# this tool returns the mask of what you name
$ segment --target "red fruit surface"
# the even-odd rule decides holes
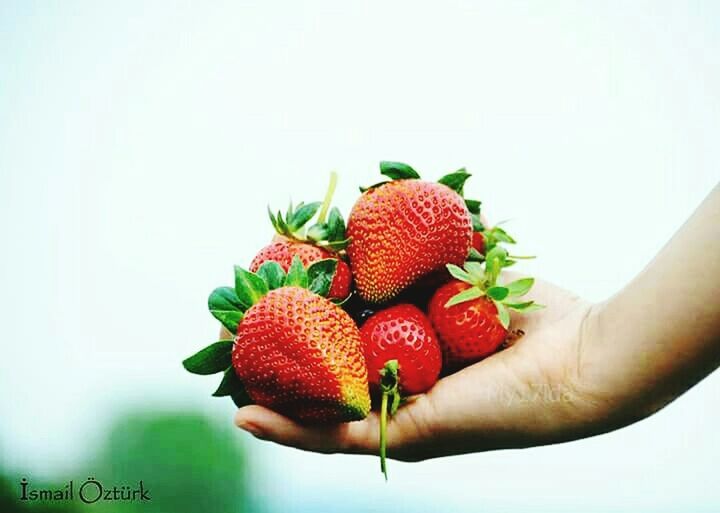
[[[306,289],[295,287],[282,287],[269,292],[247,311],[239,326],[232,353],[233,366],[251,399],[255,402],[298,420],[316,423],[342,422],[362,419],[369,413],[370,407],[366,366],[359,331],[350,317],[338,306]]]
[[[380,390],[380,372],[387,361],[395,359],[399,365],[398,375],[401,394],[418,394],[429,390],[437,381],[442,365],[441,350],[435,333],[430,322],[422,311],[410,304],[400,304],[381,311],[370,317],[360,329],[368,371],[368,379],[371,387],[378,391]]]
[[[473,232],[472,241],[472,247],[476,249],[479,253],[484,254],[485,250],[485,240],[484,235],[480,232]]]
[[[366,191],[357,201],[350,214],[346,233],[350,240],[347,250],[353,275],[358,293],[365,300],[377,303],[387,301],[426,274],[442,268],[448,263],[459,265],[464,262],[470,248],[472,236],[472,225],[470,215],[461,196],[444,185],[412,179],[392,181]]]
[[[265,261],[277,261],[287,273],[293,258],[296,254],[305,267],[320,260],[334,258],[338,260],[337,268],[327,298],[342,299],[347,297],[350,292],[352,277],[348,264],[329,251],[309,243],[296,241],[281,237],[265,247],[255,256],[250,265],[250,272],[256,272]]]
[[[496,351],[508,335],[498,318],[496,305],[485,296],[448,307],[443,306],[454,296],[471,286],[467,283],[457,280],[453,280],[438,289],[431,300],[428,309],[429,318],[438,336],[446,366],[451,370],[480,360]]]

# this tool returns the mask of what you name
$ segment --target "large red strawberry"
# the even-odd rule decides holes
[[[238,405],[254,402],[304,422],[321,423],[343,422],[362,419],[369,413],[370,407],[366,368],[359,331],[347,313],[322,296],[328,292],[337,263],[334,259],[320,260],[305,270],[299,257],[295,257],[287,275],[276,261],[265,262],[255,274],[236,267],[236,288],[222,287],[213,291],[209,299],[210,312],[229,330],[236,333],[235,339],[217,342],[183,362],[187,370],[201,374],[225,371],[224,380],[214,395],[231,395]]]
[[[347,234],[349,241],[347,251],[357,291],[364,300],[377,303],[388,301],[420,278],[451,263],[460,264],[466,260],[471,245],[472,233],[471,215],[461,194],[463,185],[469,174],[462,170],[442,178],[440,183],[422,181],[414,170],[405,164],[381,162],[381,172],[393,180],[373,186],[363,193],[354,206],[348,219]]]
[[[303,264],[307,266],[320,260],[331,258],[337,260],[337,270],[328,297],[334,299],[344,299],[349,295],[352,282],[351,272],[341,253],[347,245],[345,234],[345,224],[341,214],[337,208],[329,209],[337,178],[332,172],[330,185],[323,203],[317,202],[307,204],[301,203],[295,207],[291,204],[284,216],[279,210],[275,215],[272,211],[268,211],[271,222],[277,233],[273,241],[259,251],[253,259],[249,268],[251,272],[256,272],[265,261],[277,261],[287,273],[294,256],[298,256]],[[317,223],[306,230],[305,225],[317,214]]]
[[[507,336],[510,322],[509,310],[529,312],[542,307],[531,301],[522,301],[518,299],[529,291],[535,281],[531,278],[525,278],[503,285],[497,283],[500,271],[507,263],[508,257],[506,250],[499,245],[488,252],[484,266],[477,262],[466,262],[464,269],[453,265],[448,265],[448,270],[455,279],[439,288],[431,300],[428,309],[429,317],[440,341],[446,366],[450,371],[480,360],[496,351]]]
[[[387,478],[386,467],[386,429],[388,412],[392,416],[397,409],[402,395],[418,394],[429,390],[437,380],[442,366],[441,351],[434,331],[425,314],[412,304],[398,304],[372,315],[362,326],[360,330],[368,372],[368,379],[372,390],[381,395],[380,428],[380,444],[381,470]]]

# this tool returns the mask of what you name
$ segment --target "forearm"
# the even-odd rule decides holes
[[[698,382],[720,365],[720,202],[720,187],[716,187],[697,210],[653,261],[622,291],[597,307],[587,347],[583,348],[580,372],[584,379],[597,384],[600,399],[614,403],[617,408],[640,418],[662,407]]]

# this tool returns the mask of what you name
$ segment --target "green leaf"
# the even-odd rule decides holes
[[[233,340],[221,340],[210,345],[183,361],[182,363],[185,369],[191,373],[203,375],[208,375],[223,371],[231,365],[231,355],[233,344]]]
[[[529,302],[515,303],[505,303],[506,307],[514,310],[523,312],[527,313],[543,309],[546,306],[538,304],[533,301],[527,301]]]
[[[261,277],[238,266],[235,266],[235,292],[242,303],[248,308],[253,305],[268,292],[268,286]]]
[[[306,235],[308,239],[316,242],[321,241],[328,239],[329,231],[327,223],[320,223],[314,225],[309,228]]]
[[[338,262],[336,259],[330,258],[315,262],[308,267],[307,272],[307,277],[309,284],[308,289],[315,293],[324,297],[328,294],[337,268]]]
[[[467,260],[481,262],[485,260],[485,258],[483,254],[479,252],[476,248],[472,247],[471,247],[468,255]]]
[[[399,179],[418,179],[421,177],[413,168],[406,164],[398,162],[386,161],[382,161],[380,164],[380,173],[394,180]]]
[[[231,395],[238,392],[244,392],[244,387],[241,381],[237,375],[232,365],[225,370],[225,371],[221,382],[217,389],[212,395],[215,397],[222,397]]]
[[[268,290],[273,290],[282,287],[285,281],[285,273],[281,265],[275,261],[265,261],[255,273],[266,283]]]
[[[497,226],[491,229],[491,233],[497,242],[502,242],[511,244],[515,244],[516,242],[505,230]]]
[[[457,294],[448,300],[444,306],[446,308],[456,305],[460,303],[475,299],[484,296],[484,292],[480,288],[476,287],[471,287]]]
[[[471,278],[473,282],[477,283],[481,281],[485,278],[485,272],[482,266],[479,262],[471,261],[465,262],[465,269]]]
[[[219,287],[212,291],[208,299],[208,307],[212,315],[226,328],[232,333],[236,333],[238,324],[242,320],[244,312],[248,306],[242,303],[232,287]]]
[[[270,207],[268,204],[267,210],[271,223],[276,232],[280,232],[280,227],[277,220]]]
[[[464,270],[457,266],[453,264],[447,264],[446,267],[449,273],[455,278],[463,282],[472,283],[472,279],[468,273]]]
[[[337,251],[345,249],[350,241],[350,238],[341,240],[325,242],[322,246]]]
[[[382,181],[366,187],[360,186],[359,189],[361,193],[364,193],[368,191],[376,188],[387,183],[390,183],[387,181]]]
[[[471,216],[473,231],[476,232],[481,232],[485,230],[484,225],[481,220],[480,215],[477,213],[472,213]]]
[[[504,286],[508,288],[510,297],[516,297],[521,296],[527,293],[532,287],[534,283],[534,278],[524,278],[512,282]]]
[[[308,284],[308,275],[299,257],[295,255],[289,268],[285,282],[285,286],[295,286],[303,288],[307,288]]]
[[[235,405],[239,408],[254,403],[246,391],[244,387],[240,390],[237,390],[230,395]]]
[[[510,316],[508,310],[504,304],[496,301],[495,304],[497,308],[498,314],[498,318],[505,329],[508,329],[510,322]]]
[[[291,217],[289,215],[287,221],[288,226],[293,233],[303,227],[317,212],[321,205],[321,202],[314,202],[309,204],[300,204]]]
[[[278,211],[276,218],[277,226],[279,228],[278,232],[282,234],[288,234],[290,231],[284,219],[283,219],[281,211]]]
[[[478,200],[466,199],[465,202],[468,209],[472,214],[480,214],[481,206],[481,201]]]
[[[329,213],[327,225],[328,231],[327,241],[340,241],[345,239],[346,226],[342,215],[340,211],[337,207],[333,207]]]
[[[438,183],[445,185],[452,189],[462,196],[463,192],[464,185],[466,181],[471,175],[463,168],[459,169],[459,170],[444,176],[438,180]]]
[[[486,294],[492,299],[497,301],[501,301],[508,297],[509,290],[505,287],[501,286],[494,286],[487,289]]]

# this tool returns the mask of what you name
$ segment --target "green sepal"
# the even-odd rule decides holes
[[[446,302],[444,306],[446,308],[468,301],[484,296],[486,294],[478,287],[474,286],[469,288],[462,291],[455,295]]]
[[[248,308],[252,306],[268,292],[268,286],[261,277],[238,266],[235,266],[235,291],[240,301]]]
[[[231,395],[238,387],[243,387],[237,375],[233,366],[231,364],[224,372],[223,378],[217,389],[212,395],[215,397],[222,397]]]
[[[213,316],[222,323],[222,325],[232,333],[236,333],[238,325],[242,319],[247,306],[242,303],[238,297],[234,289],[230,287],[219,287],[212,291],[208,299],[208,308]]]
[[[327,240],[331,242],[338,241],[343,241],[345,238],[346,227],[343,216],[337,207],[333,207],[329,212],[327,224],[328,232],[328,236]]]
[[[419,179],[420,176],[413,168],[406,164],[398,162],[388,161],[380,161],[380,170],[381,174],[394,180],[403,179]]]
[[[296,232],[306,224],[317,212],[321,206],[321,202],[314,202],[307,204],[300,204],[296,210],[291,213],[293,214],[288,213],[287,224],[291,232]]]
[[[238,408],[240,408],[254,403],[243,386],[243,389],[237,390],[229,395],[234,403]]]
[[[496,246],[486,253],[485,272],[488,286],[494,286],[502,268],[506,266],[507,251],[502,246]]]
[[[445,185],[453,190],[462,196],[464,193],[464,185],[466,181],[471,175],[471,174],[467,172],[465,168],[458,169],[459,170],[444,176],[438,180],[438,183]]]
[[[488,288],[486,292],[487,296],[496,301],[502,301],[508,297],[509,291],[508,287],[500,286],[495,286]]]
[[[510,317],[509,312],[505,304],[502,303],[495,300],[495,304],[498,312],[497,316],[503,328],[508,329],[510,322]]]
[[[308,289],[315,293],[324,297],[329,293],[337,268],[338,260],[330,258],[314,262],[307,269]]]
[[[339,251],[346,248],[350,241],[350,237],[342,240],[318,243],[319,246],[330,249],[334,251]]]
[[[451,276],[463,282],[472,283],[472,279],[468,273],[460,267],[453,264],[447,264],[446,267]]]
[[[195,374],[206,375],[214,374],[226,370],[231,364],[231,355],[233,344],[233,340],[221,340],[208,346],[186,359],[182,363],[184,368],[188,371]]]
[[[475,213],[471,213],[472,228],[474,232],[484,232],[485,228],[483,223],[482,223],[480,215]]]
[[[362,193],[369,191],[387,183],[390,183],[386,180],[385,180],[366,187],[360,186],[359,187],[359,191]]]
[[[286,276],[285,272],[280,264],[275,261],[265,261],[258,269],[256,273],[265,283],[269,291],[282,287],[284,285]]]
[[[468,283],[479,284],[485,279],[485,272],[480,262],[469,261],[471,262],[466,262],[464,267],[466,272],[468,273],[471,279]]]
[[[482,262],[485,260],[485,256],[481,253],[475,248],[471,247],[468,254],[467,260],[471,261]]]
[[[543,309],[546,306],[533,302],[535,301],[527,301],[529,302],[517,303],[504,303],[506,307],[516,311],[523,312],[527,313]]]
[[[308,274],[299,257],[295,255],[292,260],[292,262],[287,274],[285,282],[285,286],[294,286],[304,288],[308,288]]]
[[[478,200],[466,199],[465,198],[465,203],[470,213],[475,214],[480,214],[482,202]]]
[[[534,278],[522,278],[507,284],[505,286],[508,290],[508,296],[512,297],[516,297],[525,295],[532,287],[534,283]]]
[[[321,223],[313,225],[309,228],[306,235],[309,240],[316,242],[327,240],[329,235],[329,231],[328,227],[326,223]]]

